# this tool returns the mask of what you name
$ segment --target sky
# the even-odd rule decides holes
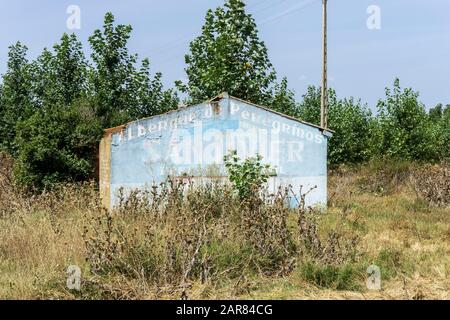
[[[420,93],[420,98],[428,108],[440,103],[450,104],[450,0],[329,0],[329,86],[334,88],[340,98],[352,96],[359,98],[375,110],[376,102],[384,96],[385,87],[392,86],[395,78],[399,76],[402,87],[411,87]],[[0,0],[0,75],[6,71],[8,46],[20,40],[29,47],[29,59],[33,59],[40,54],[45,47],[50,48],[58,41],[64,32],[75,32],[84,45],[86,54],[90,53],[87,41],[94,29],[101,28],[104,14],[109,11],[115,15],[118,23],[131,24],[134,29],[129,44],[130,52],[138,54],[140,58],[150,57],[152,72],[162,71],[165,85],[170,88],[175,80],[185,79],[184,66],[184,55],[188,50],[189,42],[199,34],[207,10],[223,4],[223,0],[36,0]],[[322,68],[321,24],[322,20],[321,0],[247,0],[247,11],[254,16],[260,32],[260,37],[267,45],[270,58],[280,79],[286,75],[290,87],[299,98],[305,93],[308,85],[320,85]],[[80,10],[80,29],[68,29],[67,21],[71,14],[66,11],[70,5],[76,5]],[[370,9],[374,7],[379,10],[379,15]]]

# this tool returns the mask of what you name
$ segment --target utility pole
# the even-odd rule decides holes
[[[322,0],[323,8],[323,67],[321,97],[321,128],[327,128],[328,124],[328,105],[327,82],[327,0]]]

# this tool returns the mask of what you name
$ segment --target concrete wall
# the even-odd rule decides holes
[[[318,186],[307,198],[308,205],[326,205],[327,197],[327,138],[320,129],[234,98],[224,98],[215,102],[200,104],[150,118],[137,121],[124,126],[107,131],[101,143],[100,166],[101,193],[105,206],[111,208],[117,203],[117,192],[120,187],[130,190],[147,186],[164,181],[168,175],[180,176],[185,173],[196,176],[208,176],[221,177],[226,175],[222,158],[230,150],[236,150],[241,158],[260,154],[264,157],[263,162],[270,163],[276,170],[277,176],[268,183],[273,192],[281,185],[291,185],[297,193],[302,185],[304,191],[314,186]],[[296,202],[293,198],[290,205],[295,206]]]

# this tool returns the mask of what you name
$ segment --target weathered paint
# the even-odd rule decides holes
[[[99,150],[100,155],[99,160],[99,172],[100,190],[101,202],[104,207],[109,208],[111,199],[110,192],[110,182],[111,178],[110,174],[111,154],[110,150],[111,144],[111,134],[105,134],[104,138],[101,140]]]
[[[224,177],[226,173],[223,162],[223,156],[230,150],[236,150],[241,158],[259,154],[263,156],[263,162],[271,164],[276,170],[277,176],[269,180],[269,187],[274,191],[280,186],[291,185],[297,193],[303,185],[303,192],[317,186],[307,197],[307,205],[327,205],[327,137],[330,133],[320,128],[224,94],[222,98],[201,104],[176,110],[165,114],[133,122],[121,127],[107,130],[100,146],[100,183],[103,202],[107,208],[112,208],[117,202],[117,190],[122,187],[126,190],[149,187],[153,184],[162,182],[169,176],[181,176],[185,174],[201,177]],[[296,206],[296,200],[292,197],[291,205]]]

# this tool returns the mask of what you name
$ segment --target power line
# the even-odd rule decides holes
[[[192,34],[195,34],[197,31],[197,29],[191,29],[191,32],[177,39],[168,42],[164,44],[163,45],[150,50],[148,53],[152,56],[152,58],[161,54],[167,50],[178,46],[186,42],[191,39],[192,39]],[[254,13],[258,14],[268,9],[281,4],[290,0],[281,0],[277,2],[269,4],[269,5],[262,8],[261,8]],[[247,10],[250,10],[270,0],[262,0],[258,2],[251,5],[247,7]]]
[[[306,8],[307,7],[321,0],[305,0],[295,5],[284,11],[269,18],[258,24],[258,26],[261,26],[275,21]],[[176,59],[180,59],[178,55],[170,57],[161,61],[158,65],[164,65],[175,60]],[[287,0],[282,0],[276,4],[281,4],[281,3],[286,1]],[[261,12],[265,10],[265,9],[258,11]],[[190,39],[190,36],[185,37]],[[273,6],[269,6],[267,8],[271,7]]]
[[[264,7],[261,9],[254,12],[254,14],[257,14],[268,9],[279,5],[285,2],[290,1],[288,0],[280,0],[280,1],[273,3],[269,4],[269,5]]]
[[[303,9],[308,6],[320,0],[306,0],[290,8],[285,11],[271,17],[265,20],[259,24],[261,26],[266,24],[277,20],[293,13]]]

